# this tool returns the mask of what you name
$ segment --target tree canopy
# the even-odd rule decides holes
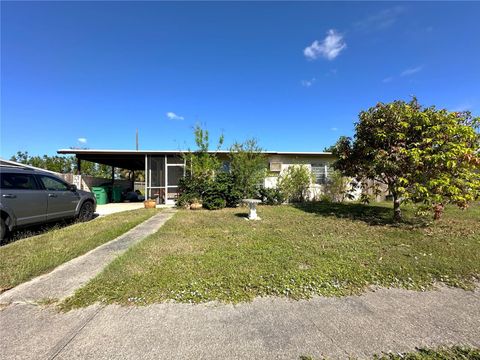
[[[230,165],[230,172],[234,178],[235,184],[245,198],[253,197],[255,194],[259,184],[261,184],[266,175],[266,157],[256,139],[249,139],[241,143],[236,142],[231,146],[229,155]]]
[[[414,97],[410,102],[396,101],[386,104],[380,103],[359,114],[359,120],[355,125],[355,138],[342,137],[337,143],[334,152],[338,159],[333,166],[347,176],[353,176],[360,180],[368,179],[386,185],[393,198],[394,206],[394,220],[401,220],[400,204],[404,201],[422,202],[434,208],[438,219],[445,204],[452,203],[464,208],[472,201],[480,196],[480,137],[478,131],[480,123],[480,118],[475,118],[468,112],[453,112],[443,109],[439,110],[434,107],[422,107]]]
[[[74,156],[61,156],[57,155],[53,156],[48,155],[38,156],[30,156],[28,152],[18,151],[16,155],[12,156],[9,160],[13,161],[64,174],[68,173],[72,173],[76,171],[77,165],[76,160]],[[109,179],[111,176],[111,167],[106,165],[98,164],[82,160],[81,166],[83,174]],[[118,169],[117,170],[118,175],[123,175]]]
[[[209,181],[214,179],[216,173],[220,168],[222,164],[218,158],[217,153],[221,148],[224,142],[224,135],[219,136],[215,152],[210,152],[210,139],[208,130],[204,130],[197,124],[194,129],[194,138],[197,146],[197,150],[188,152],[184,154],[187,167],[187,173],[191,176],[195,177],[198,181]]]

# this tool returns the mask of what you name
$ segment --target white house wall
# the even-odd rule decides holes
[[[291,155],[270,155],[268,158],[268,163],[275,162],[281,163],[281,171],[275,176],[267,176],[264,181],[264,186],[267,188],[274,188],[277,186],[278,176],[281,174],[291,166],[294,165],[304,165],[311,171],[312,166],[310,165],[313,163],[323,162],[332,164],[336,157],[329,155],[308,156],[302,155],[303,156]],[[318,198],[323,194],[323,185],[317,184],[311,184],[309,194],[311,200]]]

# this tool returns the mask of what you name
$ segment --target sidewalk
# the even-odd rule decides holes
[[[362,358],[370,357],[374,353],[412,351],[417,347],[436,347],[442,345],[468,345],[480,348],[480,293],[478,289],[473,292],[443,287],[436,291],[416,292],[399,289],[382,289],[359,296],[336,298],[317,297],[311,300],[293,301],[276,298],[263,298],[237,305],[210,304],[194,305],[166,303],[143,307],[95,306],[59,314],[54,307],[43,307],[22,303],[9,306],[0,312],[1,334],[0,352],[5,359],[298,359],[302,355],[309,355],[315,358],[345,359],[351,356]]]

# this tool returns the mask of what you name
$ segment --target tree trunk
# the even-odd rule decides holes
[[[444,209],[444,205],[442,204],[436,204],[434,207],[434,220],[439,220],[441,217]]]
[[[402,215],[400,207],[401,201],[401,199],[395,194],[393,194],[394,210],[394,214],[393,218],[394,222],[400,222],[402,219]]]

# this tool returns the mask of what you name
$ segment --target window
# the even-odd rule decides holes
[[[37,184],[33,175],[28,174],[8,173],[0,173],[0,185],[2,189],[29,190],[37,190],[38,188]]]
[[[314,175],[316,180],[316,184],[324,184],[327,182],[328,178],[328,174],[334,170],[329,166],[329,164],[325,162],[326,163],[315,163],[311,164],[311,170]]]
[[[269,167],[271,172],[281,172],[282,168],[282,163],[280,162],[270,162]]]
[[[46,190],[53,191],[65,191],[69,190],[69,186],[61,180],[46,176],[40,176],[41,181],[43,184]]]
[[[230,161],[223,161],[220,168],[220,171],[223,172],[229,173],[230,171]]]

